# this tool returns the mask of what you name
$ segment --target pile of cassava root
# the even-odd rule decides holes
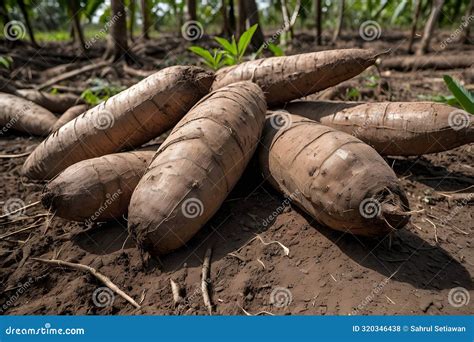
[[[395,174],[381,155],[410,156],[443,151],[474,142],[473,125],[468,114],[459,109],[438,103],[397,103],[311,102],[300,98],[336,85],[357,75],[375,63],[379,55],[371,50],[347,49],[261,59],[222,69],[213,74],[195,66],[174,66],[159,71],[93,108],[73,102],[59,119],[49,110],[41,106],[41,94],[23,94],[17,90],[1,95],[0,123],[3,127],[47,137],[25,161],[22,171],[27,178],[47,181],[42,198],[43,205],[58,216],[75,221],[99,222],[128,215],[129,232],[141,249],[155,255],[168,253],[181,247],[195,235],[218,210],[241,176],[255,151],[261,168],[252,172],[263,174],[270,184],[320,223],[337,230],[370,237],[385,236],[406,225],[410,217],[408,200]],[[142,146],[171,129],[161,146]]]

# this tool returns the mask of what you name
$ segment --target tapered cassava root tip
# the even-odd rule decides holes
[[[379,192],[378,196],[380,204],[380,209],[378,217],[383,220],[388,230],[397,230],[403,228],[408,222],[410,218],[409,204],[408,200],[403,192],[397,190],[393,191],[387,188]]]
[[[54,197],[55,197],[53,193],[49,191],[44,191],[42,194],[41,198],[41,202],[43,206],[47,209],[53,209],[52,206],[53,208]]]
[[[396,230],[403,228],[408,222],[410,218],[409,212],[405,211],[401,205],[396,205],[389,203],[383,203],[382,206],[381,215],[385,222],[391,229]]]

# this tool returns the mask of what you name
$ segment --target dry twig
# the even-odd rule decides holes
[[[170,279],[171,290],[172,292],[174,304],[177,305],[184,301],[184,298],[180,295],[181,289],[180,291],[180,286],[172,279]]]
[[[35,222],[35,223],[31,225],[21,229],[1,235],[0,236],[0,240],[2,240],[9,237],[26,231],[31,229],[36,228],[42,225],[42,223],[39,223]]]
[[[24,152],[26,153],[14,154],[2,154],[0,155],[0,159],[9,159],[25,157],[31,154],[31,152]]]
[[[0,215],[0,219],[2,219],[14,214],[23,210],[25,210],[29,208],[37,205],[40,204],[40,201],[37,201],[32,203],[17,209],[7,213],[1,216]]]
[[[77,270],[82,271],[88,272],[95,277],[114,292],[121,297],[131,304],[136,308],[141,308],[141,306],[136,302],[128,295],[119,288],[107,277],[99,272],[95,269],[89,266],[81,264],[67,262],[62,260],[52,259],[51,260],[38,258],[30,258],[33,260],[40,262],[59,266],[63,266]]]
[[[202,272],[201,287],[204,304],[205,304],[207,308],[210,315],[212,315],[212,306],[209,294],[210,274],[210,261],[212,253],[212,249],[208,248],[205,255],[202,268]]]

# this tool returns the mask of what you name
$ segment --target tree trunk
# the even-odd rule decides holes
[[[257,6],[255,0],[239,0],[239,11],[238,32],[239,36],[249,28],[254,25],[258,23],[258,27],[253,36],[251,43],[254,49],[257,49],[265,43],[264,35],[260,23],[259,18],[259,14]]]
[[[462,44],[464,44],[468,42],[470,34],[471,24],[472,26],[471,21],[472,21],[471,16],[473,15],[474,7],[474,0],[471,0],[469,5],[467,8],[466,16],[464,18],[462,28],[463,26],[463,30],[461,34],[458,42]]]
[[[415,35],[416,35],[417,25],[421,11],[421,8],[422,0],[415,0],[415,7],[416,7],[413,18],[409,43],[408,47],[408,51],[411,55],[413,52],[413,47]]]
[[[197,11],[196,0],[186,0],[186,8],[187,6],[186,19],[188,21],[196,21],[197,19]]]
[[[332,42],[335,43],[339,38],[340,37],[343,25],[343,21],[345,8],[345,0],[339,0],[339,10],[337,24],[336,29],[333,36]]]
[[[84,36],[82,28],[80,21],[80,13],[79,4],[78,0],[72,0],[68,2],[69,6],[70,15],[71,17],[73,30],[74,32],[74,40],[75,44],[79,46],[84,53],[86,51],[85,44]]]
[[[321,46],[322,44],[322,5],[321,0],[315,0],[316,16],[316,41],[317,45]]]
[[[76,42],[76,37],[74,28],[74,24],[72,23],[71,22],[69,33],[72,43],[75,44]]]
[[[6,9],[4,0],[0,0],[0,14],[3,21],[3,24],[6,25],[10,20],[10,18],[7,9]]]
[[[17,2],[19,6],[25,21],[26,26],[29,36],[31,42],[33,46],[38,47],[39,47],[35,39],[32,27],[30,22],[29,15],[27,9],[23,0],[18,0]]]
[[[231,36],[232,32],[232,31],[229,24],[229,20],[227,12],[227,5],[226,0],[222,0],[221,3],[221,12],[223,23],[222,29],[221,36],[225,36],[227,37]]]
[[[141,0],[141,10],[143,23],[142,26],[142,38],[143,40],[147,40],[149,39],[150,21],[148,7],[148,1],[146,0]]]
[[[234,0],[229,0],[229,23],[231,31],[231,35],[232,34],[235,32],[236,28],[236,22],[235,13]]]
[[[126,17],[124,4],[124,0],[111,0],[111,24],[107,42],[107,47],[106,51],[104,55],[104,59],[111,59],[114,61],[124,58],[129,59],[128,52],[127,30],[126,23]]]
[[[281,7],[283,18],[284,23],[285,31],[290,33],[290,40],[292,40],[294,36],[293,29],[291,25],[290,19],[288,11],[287,2],[286,0],[281,0]],[[285,41],[283,45],[287,45]],[[284,37],[285,39],[287,38],[285,37]]]
[[[433,3],[430,15],[426,24],[421,42],[419,47],[417,51],[417,55],[423,55],[428,51],[431,40],[443,5],[445,0],[433,0]]]
[[[133,35],[135,24],[135,13],[136,7],[135,0],[129,0],[129,15],[130,13],[129,22],[129,37],[132,42],[134,41]]]
[[[245,30],[246,15],[245,4],[246,0],[237,0],[238,12],[237,31],[235,35],[239,37]]]

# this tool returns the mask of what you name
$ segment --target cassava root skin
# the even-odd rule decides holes
[[[156,151],[136,151],[112,154],[79,162],[67,168],[45,186],[41,199],[43,206],[63,218],[76,221],[102,221],[121,217],[126,214],[132,193],[145,171],[155,152]]]
[[[173,66],[159,71],[84,113],[61,127],[39,145],[25,162],[22,171],[24,175],[32,179],[50,179],[69,166],[79,161],[135,148],[158,136],[175,125],[197,101],[209,91],[214,75],[198,67],[186,66]]]
[[[86,111],[90,107],[86,104],[83,104],[79,105],[73,106],[66,110],[58,119],[52,129],[54,131],[58,129],[65,124],[70,121],[74,119],[78,116]]]
[[[431,102],[390,102],[372,103],[309,101],[295,101],[286,105],[285,109],[290,113],[302,116],[355,136],[373,147],[380,155],[405,156],[414,156],[445,151],[466,144],[474,142],[474,121],[469,114],[457,108],[443,104]]]
[[[77,96],[73,94],[53,94],[33,89],[20,89],[17,93],[26,99],[31,101],[49,110],[54,113],[63,113],[69,108],[83,101]]]
[[[250,82],[239,82],[215,91],[198,102],[176,126],[157,152],[146,172],[133,193],[129,208],[128,224],[130,235],[134,237],[140,247],[155,255],[165,254],[182,246],[196,234],[199,230],[217,211],[242,174],[257,146],[265,118],[266,106],[262,90],[255,84]]]
[[[285,112],[269,112],[265,125],[262,141],[262,146],[259,150],[259,160],[262,171],[272,185],[319,222],[333,229],[358,235],[375,237],[384,235],[402,227],[409,221],[408,201],[394,172],[377,152],[355,137],[305,118]]]
[[[269,106],[280,104],[306,96],[335,85],[359,74],[367,68],[374,64],[379,55],[372,50],[360,49],[341,49],[315,52],[289,56],[265,58],[247,62],[221,69],[216,74],[216,79],[211,87],[214,90],[232,83],[245,80],[250,80],[258,84],[264,92]]]
[[[53,113],[42,107],[30,101],[14,95],[2,93],[0,93],[0,134],[4,134],[11,129],[34,135],[45,136],[51,132],[53,126],[57,120]]]

